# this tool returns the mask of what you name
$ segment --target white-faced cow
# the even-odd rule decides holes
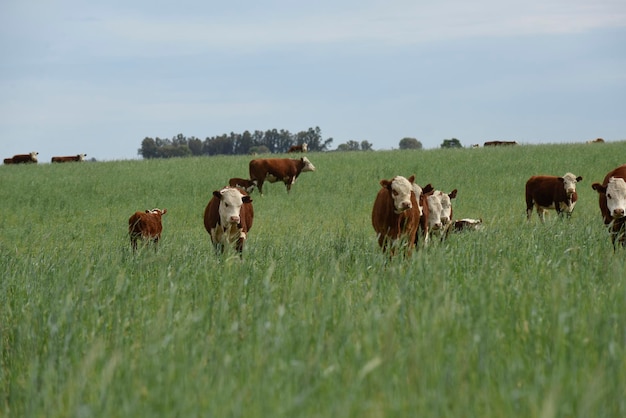
[[[299,153],[297,152],[303,153],[307,152],[308,148],[307,144],[305,143],[304,143],[300,145],[294,145],[289,148],[288,153]]]
[[[439,235],[444,238],[446,231],[450,227],[453,214],[451,199],[455,198],[457,194],[457,189],[455,189],[451,192],[447,193],[437,190],[427,197],[427,202],[429,210],[428,223],[429,232]]]
[[[626,247],[626,166],[625,164],[610,171],[605,177],[602,183],[593,183],[591,187],[599,193],[599,206],[604,222],[609,228],[613,245],[615,249],[616,242]]]
[[[21,164],[38,163],[38,152],[32,152],[28,154],[17,154],[10,158],[6,158],[3,160],[4,164]]]
[[[224,252],[225,248],[234,245],[235,250],[242,256],[243,247],[253,223],[254,213],[252,200],[248,194],[241,189],[234,187],[227,186],[219,190],[214,191],[211,199],[205,209],[204,214],[204,224],[205,228],[210,235],[212,243],[217,251]]]
[[[246,191],[248,194],[252,192],[256,186],[256,181],[254,180],[245,179],[241,178],[231,178],[229,181],[229,186],[233,187],[237,187]]]
[[[410,255],[415,244],[416,236],[420,221],[420,211],[414,188],[415,175],[408,178],[401,176],[396,176],[390,180],[384,179],[380,181],[381,188],[376,197],[372,212],[372,224],[377,235],[379,245],[384,252],[389,249],[390,257],[394,255],[400,246],[405,246],[407,255]]]
[[[88,154],[76,154],[78,155],[70,156],[58,156],[52,157],[51,162],[54,163],[77,162],[85,161],[84,160],[87,155]]]
[[[543,223],[544,217],[546,209],[555,209],[558,215],[565,213],[570,217],[578,198],[576,191],[576,184],[584,179],[580,176],[578,177],[571,173],[566,173],[563,177],[549,176],[533,176],[526,182],[526,205],[527,219],[530,220],[533,208],[535,205],[539,218]]]
[[[129,233],[131,245],[134,253],[137,249],[137,242],[140,238],[148,242],[153,242],[155,245],[155,252],[162,232],[162,215],[167,214],[167,209],[156,209],[135,212],[129,219]]]
[[[263,194],[262,188],[265,181],[272,183],[281,181],[285,184],[288,193],[301,172],[316,171],[315,166],[305,157],[298,159],[283,159],[279,158],[269,159],[259,159],[251,160],[249,164],[249,169],[250,179],[257,182],[258,189],[261,195]]]

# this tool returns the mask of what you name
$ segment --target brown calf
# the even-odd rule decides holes
[[[141,238],[146,241],[155,243],[155,252],[162,232],[162,215],[167,214],[167,209],[160,210],[156,208],[151,210],[145,210],[145,212],[137,211],[129,218],[129,235],[133,252],[135,252],[137,248],[137,240]]]
[[[256,182],[257,181],[240,178],[231,178],[229,181],[229,186],[233,187],[237,187],[244,190],[248,193],[252,192],[256,186]]]

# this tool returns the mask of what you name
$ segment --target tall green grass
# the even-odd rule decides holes
[[[626,416],[626,251],[614,252],[600,217],[596,194],[589,185],[626,160],[626,142],[601,144],[522,146],[513,148],[308,154],[318,171],[301,175],[289,195],[282,184],[267,184],[264,197],[253,192],[255,219],[241,262],[236,255],[216,256],[201,220],[210,195],[231,177],[246,177],[249,157],[219,157],[167,160],[0,167],[0,416],[14,417],[216,416],[225,417],[330,416],[379,417],[431,416],[444,417],[615,417]],[[418,182],[448,191],[458,188],[454,217],[481,217],[486,225],[482,231],[452,235],[445,243],[435,241],[409,258],[388,261],[378,248],[369,215],[381,178],[415,174]],[[579,201],[571,220],[548,216],[545,224],[525,218],[524,183],[533,174],[563,175],[568,170],[585,178],[578,186]],[[127,218],[135,211],[154,207],[167,208],[160,249],[143,248],[133,257],[127,235]]]

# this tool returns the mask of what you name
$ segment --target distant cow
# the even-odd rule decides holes
[[[484,146],[504,146],[517,145],[519,144],[515,141],[488,141],[484,143]]]
[[[316,170],[315,166],[305,157],[298,159],[283,159],[279,158],[269,159],[259,159],[251,160],[249,164],[249,169],[250,179],[257,182],[257,186],[261,195],[263,194],[262,189],[263,185],[266,180],[271,183],[282,181],[286,186],[288,193],[301,172],[314,171]]]
[[[305,143],[304,143],[300,145],[294,145],[289,148],[288,153],[290,153],[303,152],[301,153],[307,152],[308,148],[307,144]]]
[[[384,179],[380,181],[381,188],[376,197],[372,212],[372,224],[377,235],[379,245],[385,253],[388,247],[390,255],[394,255],[399,246],[406,246],[407,255],[410,255],[415,244],[416,236],[420,220],[420,212],[414,189],[415,175],[408,178],[401,176],[396,176],[390,180]]]
[[[256,182],[255,180],[251,180],[240,178],[231,178],[229,181],[229,186],[233,187],[237,187],[246,191],[248,194],[252,192],[256,186]]]
[[[592,183],[592,188],[598,192],[599,196],[599,206],[605,225],[609,225],[609,230],[611,234],[611,238],[614,248],[617,242],[626,247],[626,165],[623,165],[610,171],[605,177],[602,184],[596,183]]]
[[[51,162],[54,163],[77,162],[84,161],[84,160],[87,155],[88,154],[78,154],[74,156],[58,156],[52,157]]]
[[[213,192],[213,196],[206,207],[204,213],[204,225],[216,250],[223,253],[226,247],[234,244],[236,250],[241,257],[244,244],[247,238],[247,234],[252,227],[254,215],[252,200],[246,192],[238,188],[228,186]]]
[[[467,230],[477,230],[482,228],[482,219],[477,219],[463,218],[465,219],[460,219],[453,222],[453,228],[451,228],[453,232],[461,232]]]
[[[11,158],[5,158],[3,162],[6,164],[19,164],[38,163],[38,152],[32,152],[28,154],[19,154],[15,155]]]
[[[129,234],[132,248],[134,253],[137,249],[137,241],[140,237],[145,241],[155,243],[155,252],[162,232],[162,215],[167,214],[167,209],[156,209],[135,212],[129,219]]]
[[[602,138],[596,138],[595,140],[587,141],[587,143],[603,143],[606,141]]]
[[[443,238],[447,229],[450,225],[453,214],[451,199],[456,198],[457,193],[457,189],[454,189],[453,191],[447,194],[439,190],[437,190],[427,197],[427,202],[429,210],[428,222],[429,232],[439,234]]]
[[[582,180],[581,176],[576,177],[573,173],[566,173],[563,177],[549,176],[533,176],[526,182],[526,205],[527,219],[530,220],[534,205],[541,221],[544,221],[544,217],[546,209],[555,209],[559,216],[564,212],[570,217],[578,198],[576,191],[576,184]]]

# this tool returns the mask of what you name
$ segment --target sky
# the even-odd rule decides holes
[[[394,149],[405,136],[418,139],[426,149],[439,147],[444,139],[456,138],[465,146],[492,140],[514,140],[526,144],[583,142],[601,137],[608,141],[626,140],[626,1],[620,0],[318,0],[314,2],[239,0],[160,1],[2,0],[0,8],[0,157],[37,151],[41,162],[48,162],[52,156],[84,153],[98,160],[136,159],[144,137],[172,138],[178,134],[203,139],[224,134],[283,129],[295,133],[319,126],[323,139],[332,138],[331,150],[348,141],[369,141],[375,150]]]

